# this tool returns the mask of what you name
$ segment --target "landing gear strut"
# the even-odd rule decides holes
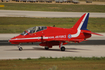
[[[61,50],[61,51],[65,51],[65,47],[61,45],[63,45],[63,42],[60,42],[59,47]]]
[[[24,49],[21,47],[20,47],[20,43],[18,46],[20,52],[21,51]]]

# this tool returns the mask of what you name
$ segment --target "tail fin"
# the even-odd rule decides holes
[[[75,29],[77,29],[78,30],[77,34],[78,37],[79,33],[78,35],[79,30],[83,30],[81,31],[84,33],[93,34],[101,36],[103,36],[103,35],[89,31],[87,28],[88,21],[89,17],[89,13],[84,13],[86,14],[83,14],[80,18],[72,28]],[[75,33],[75,36],[72,37],[75,37],[76,35]]]
[[[75,29],[83,30],[87,30],[88,19],[89,17],[89,13],[84,13],[86,14],[83,14],[73,27]]]

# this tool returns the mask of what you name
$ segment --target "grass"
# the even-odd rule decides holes
[[[9,60],[0,60],[0,70],[104,70],[105,68],[105,57],[99,57],[101,58],[95,57],[88,58],[82,57],[69,57],[55,58],[49,57],[51,58],[40,57],[42,58],[37,59],[33,59],[29,58],[25,59]]]
[[[23,10],[36,11],[59,11],[62,12],[60,11],[65,12],[105,12],[105,5],[80,5],[76,4],[78,5],[64,4],[45,4],[31,3],[0,3],[0,5],[4,5],[5,7],[0,8],[0,9],[5,10]]]
[[[55,25],[59,27],[68,27],[69,29],[69,25],[71,27],[68,23],[69,22],[73,22],[71,18],[70,20],[65,18],[64,19],[62,18],[5,18],[1,17],[0,20],[0,33],[19,33],[23,31],[28,28],[36,26],[51,26]]]
[[[55,25],[57,27],[67,28],[71,28],[77,21],[79,18],[31,18],[17,17],[0,17],[0,33],[20,33],[27,29],[31,27],[38,26],[51,26]],[[105,18],[89,18],[88,27],[88,29],[94,32],[105,32],[105,25],[104,21],[105,23]]]

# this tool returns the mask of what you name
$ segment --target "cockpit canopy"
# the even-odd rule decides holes
[[[28,35],[28,33],[34,33],[47,29],[47,27],[45,26],[35,26],[37,27],[32,27],[26,30],[22,33],[20,34],[23,35]]]

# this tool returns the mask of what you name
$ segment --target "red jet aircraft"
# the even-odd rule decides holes
[[[48,50],[50,48],[52,48],[52,46],[57,45],[59,45],[59,49],[60,47],[61,51],[65,51],[65,47],[63,45],[67,44],[69,42],[73,42],[77,43],[76,42],[78,43],[86,40],[86,39],[91,37],[91,34],[93,34],[97,35],[102,36],[101,34],[94,33],[88,30],[87,27],[88,20],[89,16],[89,13],[86,13],[81,16],[81,17],[72,28],[60,28],[56,27],[42,26],[38,26],[30,28],[26,30],[22,33],[19,35],[15,37],[10,39],[9,42],[11,42],[13,44],[28,43],[33,42],[31,43],[36,42],[42,42],[38,45],[43,46],[45,46],[45,49]],[[18,46],[19,50],[21,51],[23,50],[22,47]]]

